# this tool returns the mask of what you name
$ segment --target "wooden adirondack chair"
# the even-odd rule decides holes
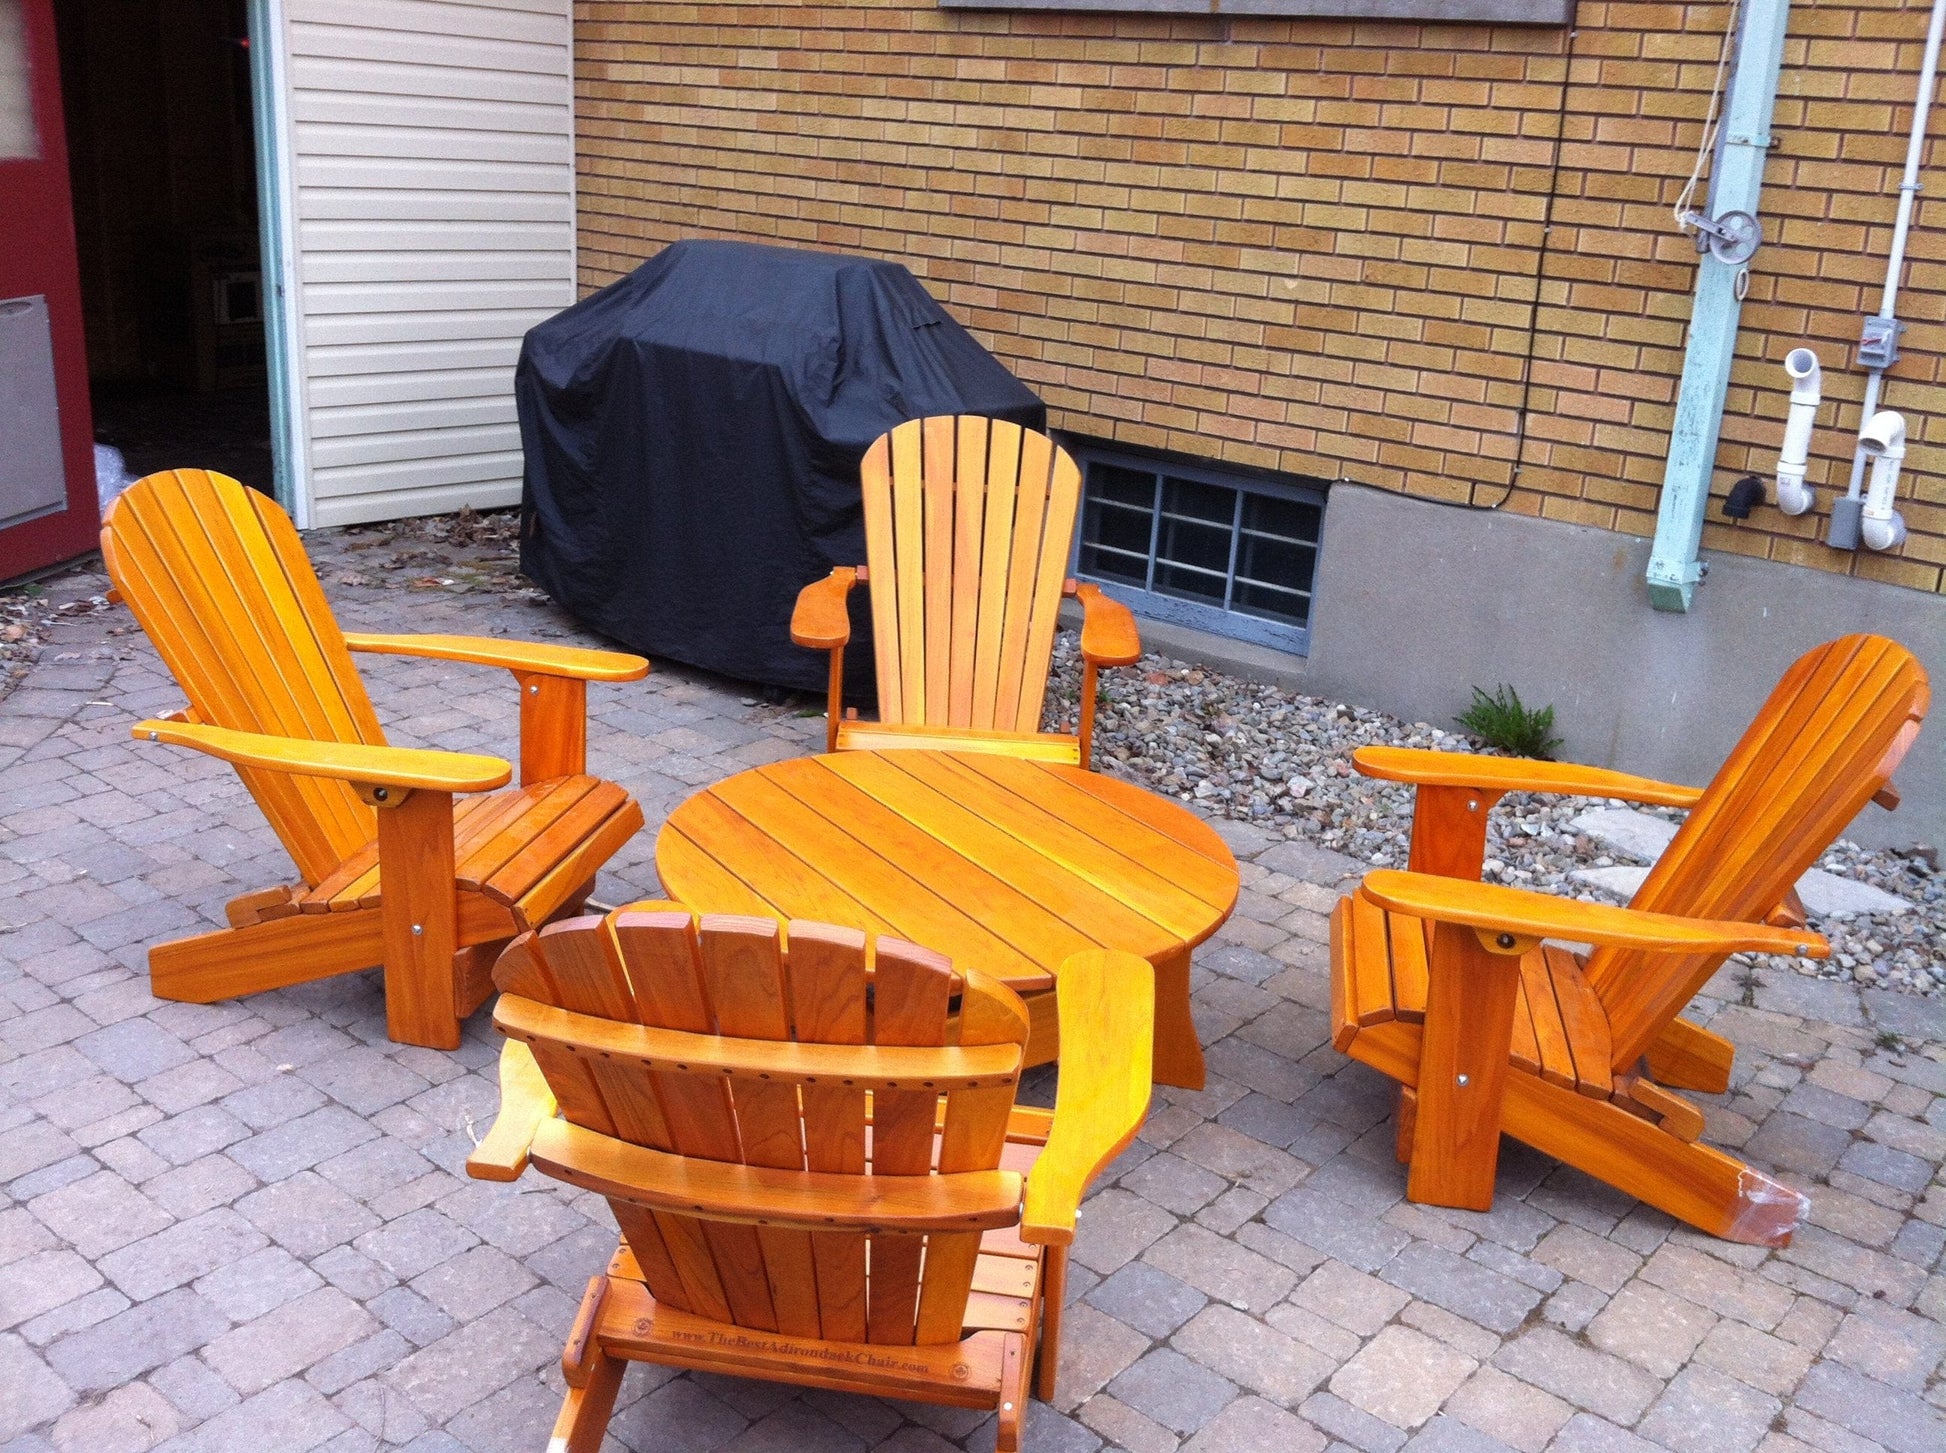
[[[1731,953],[1745,951],[1824,957],[1829,949],[1794,910],[1794,883],[1870,799],[1896,805],[1889,781],[1918,731],[1930,697],[1924,668],[1898,643],[1857,634],[1812,650],[1792,666],[1709,786],[1700,790],[1569,764],[1388,748],[1360,748],[1353,761],[1365,775],[1418,784],[1409,871],[1372,871],[1332,915],[1332,1013],[1336,1047],[1399,1081],[1398,1155],[1409,1164],[1408,1199],[1484,1211],[1492,1205],[1498,1140],[1503,1131],[1707,1232],[1751,1244],[1786,1245],[1806,1204],[1800,1193],[1698,1140],[1704,1117],[1676,1088],[1720,1093],[1728,1087],[1734,1045],[1677,1015]],[[1573,793],[1689,808],[1689,816],[1626,909],[1479,883],[1488,809],[1506,791]],[[1595,945],[1585,959],[1544,939]]]
[[[227,905],[231,928],[155,946],[150,953],[152,988],[157,997],[206,1002],[384,964],[388,1030],[394,1040],[439,1048],[458,1047],[461,1022],[489,994],[493,958],[511,937],[582,903],[600,865],[644,823],[640,807],[619,786],[585,774],[585,683],[640,679],[649,664],[638,656],[482,638],[341,633],[291,522],[275,503],[224,476],[184,469],[140,479],[116,500],[103,523],[102,551],[116,588],[187,695],[188,710],[136,725],[136,738],[190,747],[233,763],[296,865],[302,882],[244,895]],[[511,766],[496,757],[388,747],[349,651],[401,654],[503,667],[513,672],[520,691],[521,787],[477,797],[510,781]]]
[[[827,749],[903,747],[975,750],[1088,766],[1099,667],[1133,664],[1142,654],[1133,616],[1120,603],[1066,576],[1081,479],[1073,459],[1040,432],[970,414],[908,421],[873,442],[861,465],[868,565],[839,568],[800,592],[790,627],[795,644],[830,651]],[[1079,598],[1083,613],[1080,720],[1075,735],[1039,731],[1059,605],[1064,596]],[[842,708],[843,656],[850,634],[846,595],[861,580],[869,584],[880,713],[876,724],[846,719]]]
[[[1017,1449],[1031,1385],[1046,1399],[1054,1388],[1067,1253],[1080,1199],[1093,1175],[1133,1137],[1149,1106],[1153,986],[1144,960],[1098,949],[1073,956],[1058,977],[1066,1039],[1054,1111],[1013,1105],[1028,1023],[1018,996],[996,980],[908,943],[815,923],[693,915],[673,903],[654,903],[557,924],[515,940],[496,967],[496,1023],[505,1034],[499,1118],[467,1163],[476,1178],[512,1181],[526,1165],[608,1198],[623,1234],[615,1258],[589,1285],[562,1361],[569,1390],[549,1447],[555,1453],[595,1453],[628,1359],[854,1392],[997,1410],[1000,1450]]]

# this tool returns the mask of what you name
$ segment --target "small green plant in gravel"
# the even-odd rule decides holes
[[[1517,756],[1551,760],[1554,749],[1561,745],[1561,739],[1552,735],[1555,715],[1552,705],[1537,709],[1526,706],[1511,685],[1504,684],[1490,695],[1478,686],[1473,687],[1473,704],[1457,720],[1460,725],[1489,744]]]

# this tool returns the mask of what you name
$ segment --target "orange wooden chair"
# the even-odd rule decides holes
[[[1888,782],[1917,734],[1930,697],[1926,673],[1907,649],[1885,638],[1854,634],[1810,651],[1791,667],[1709,786],[1701,790],[1570,764],[1389,748],[1360,748],[1353,761],[1365,775],[1418,784],[1409,871],[1372,871],[1332,917],[1332,1014],[1335,1046],[1401,1083],[1398,1144],[1411,1200],[1485,1211],[1492,1203],[1499,1135],[1504,1132],[1715,1236],[1762,1245],[1786,1245],[1807,1203],[1798,1192],[1698,1140],[1704,1117],[1676,1088],[1721,1093],[1728,1087],[1734,1045],[1678,1014],[1732,952],[1826,956],[1825,941],[1804,929],[1792,886],[1869,800],[1897,804]],[[1689,808],[1688,818],[1626,909],[1479,883],[1488,809],[1506,791],[1573,793]],[[1548,939],[1595,945],[1585,958]]]
[[[868,566],[839,568],[801,591],[790,626],[795,644],[830,651],[827,749],[917,747],[988,751],[1089,766],[1099,667],[1133,664],[1142,653],[1133,615],[1094,586],[1066,578],[1081,479],[1073,459],[1044,435],[1008,422],[969,415],[931,417],[902,424],[873,443],[861,463]],[[1083,611],[1081,715],[1075,735],[1039,731],[1058,611],[1064,597],[1078,597]],[[876,724],[847,719],[842,709],[843,653],[851,632],[846,595],[862,579],[870,588],[879,711]]]
[[[229,929],[154,946],[150,953],[152,988],[157,997],[206,1002],[384,964],[388,1030],[394,1040],[439,1048],[458,1046],[462,1020],[486,998],[494,955],[511,937],[564,911],[578,911],[601,864],[644,823],[639,805],[615,784],[584,774],[586,682],[639,680],[649,664],[638,656],[473,637],[360,635],[341,633],[290,520],[271,500],[222,475],[184,469],[140,479],[116,500],[103,522],[102,551],[116,588],[187,695],[188,710],[137,725],[136,738],[191,747],[233,763],[296,865],[302,882],[243,895],[228,904]],[[503,667],[513,671],[520,691],[521,788],[479,797],[511,780],[511,765],[499,758],[388,746],[349,651],[401,654]]]
[[[1132,955],[1094,950],[1075,955],[1059,973],[1065,1053],[1053,1112],[1013,1104],[1029,1024],[1018,996],[996,980],[911,944],[823,924],[692,914],[658,902],[552,925],[516,940],[498,963],[495,1021],[505,1034],[499,1118],[467,1163],[476,1178],[512,1181],[526,1165],[608,1198],[622,1232],[619,1250],[585,1295],[562,1361],[568,1393],[548,1448],[556,1453],[595,1453],[628,1359],[854,1392],[998,1411],[1000,1450],[1017,1449],[1030,1391],[1053,1395],[1066,1264],[1080,1199],[1092,1177],[1133,1138],[1149,1107],[1152,1001],[1149,965]]]

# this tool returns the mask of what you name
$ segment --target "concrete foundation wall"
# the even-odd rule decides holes
[[[1531,705],[1555,705],[1563,758],[1689,783],[1707,782],[1790,661],[1818,643],[1856,630],[1886,634],[1911,647],[1946,694],[1946,597],[1766,561],[1714,553],[1694,610],[1685,616],[1651,611],[1642,581],[1650,543],[1605,530],[1501,513],[1450,507],[1356,486],[1338,486],[1328,496],[1311,649],[1299,678],[1306,691],[1444,726],[1468,706],[1472,687],[1511,683]],[[1946,705],[1939,705],[1895,780],[1905,799],[1895,814],[1867,805],[1849,835],[1871,844],[1946,843]]]

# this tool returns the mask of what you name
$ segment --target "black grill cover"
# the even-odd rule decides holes
[[[910,417],[973,412],[1044,428],[1044,405],[947,314],[904,267],[885,261],[732,242],[677,242],[623,278],[528,332],[515,380],[526,469],[520,566],[580,621],[630,647],[752,681],[821,691],[827,667],[823,654],[792,645],[787,625],[798,590],[834,567],[865,562],[858,464],[872,440]],[[847,662],[848,689],[870,687],[869,623],[862,586],[853,595],[854,638]]]

